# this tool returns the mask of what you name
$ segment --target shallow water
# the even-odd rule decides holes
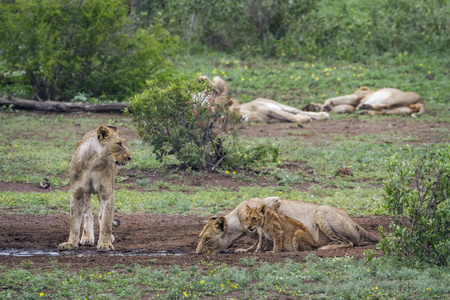
[[[118,251],[107,251],[85,250],[60,251],[56,251],[51,249],[11,249],[0,249],[0,256],[24,257],[43,256],[53,257],[64,256],[88,257],[91,256],[176,256],[186,254],[184,253],[179,253],[164,251],[151,252],[144,250]]]

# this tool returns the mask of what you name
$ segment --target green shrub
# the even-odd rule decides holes
[[[154,25],[139,29],[134,23],[134,18],[127,16],[130,12],[129,1],[122,0],[100,1],[73,1],[69,0],[51,1],[17,0],[0,6],[0,61],[4,62],[4,68],[13,74],[21,73],[21,78],[12,78],[28,88],[22,96],[36,99],[71,100],[76,94],[103,99],[121,100],[134,94],[145,87],[145,80],[153,78],[165,79],[172,72],[172,66],[167,57],[173,54],[177,47],[177,38],[171,36],[168,31],[162,28],[158,22]],[[0,83],[6,91],[7,78]]]
[[[190,167],[214,169],[220,167],[229,151],[234,148],[237,138],[235,126],[239,121],[239,116],[230,112],[220,105],[210,103],[202,105],[200,103],[203,99],[202,92],[211,90],[205,83],[201,83],[196,79],[189,80],[177,79],[166,85],[156,81],[149,81],[147,90],[131,99],[127,113],[131,114],[139,135],[153,146],[153,151],[161,161],[167,155],[175,154],[179,162]],[[199,103],[194,103],[193,96],[198,98]]]
[[[385,182],[384,188],[386,193],[385,200],[385,205],[392,218],[391,228],[394,238],[388,238],[380,227],[382,235],[381,247],[385,253],[392,253],[402,259],[404,258],[415,264],[430,263],[441,265],[448,265],[450,257],[450,146],[448,143],[444,148],[432,150],[424,155],[415,155],[410,147],[406,150],[410,153],[410,160],[400,161],[398,155],[394,155],[388,162],[388,171],[389,175]]]
[[[179,35],[190,49],[200,45],[199,49],[203,50],[205,45],[216,50],[239,53],[243,56],[252,56],[256,55],[314,59],[318,57],[329,57],[356,60],[366,59],[370,55],[390,54],[395,56],[410,53],[426,54],[435,53],[447,53],[450,40],[450,29],[448,20],[450,16],[449,0],[400,0],[396,1],[384,0],[363,1],[351,0],[293,0],[289,1],[275,0],[254,1],[230,0],[207,1],[203,0],[190,1],[186,0],[166,0],[157,2],[151,1],[143,1],[136,5],[137,14],[148,22],[155,17],[160,18],[167,29]]]

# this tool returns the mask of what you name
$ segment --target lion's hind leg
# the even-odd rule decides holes
[[[321,250],[352,247],[359,244],[361,241],[361,234],[358,229],[357,226],[345,212],[340,212],[334,208],[327,206],[322,206],[316,211],[315,222],[323,233],[327,236],[330,241],[327,245],[320,247]]]
[[[315,243],[313,238],[311,234],[310,233],[300,229],[299,229],[294,232],[293,243],[293,247],[294,251],[304,251],[313,250],[315,247]]]
[[[83,234],[81,238],[80,244],[83,245],[90,246],[94,245],[95,241],[94,234],[94,218],[91,209],[91,194],[84,194],[84,215]]]

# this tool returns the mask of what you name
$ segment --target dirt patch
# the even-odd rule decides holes
[[[21,267],[21,263],[25,260],[32,261],[37,268],[51,269],[56,262],[59,266],[68,266],[72,270],[95,267],[105,271],[109,270],[114,266],[128,267],[136,263],[145,266],[161,266],[165,267],[174,265],[187,266],[195,264],[201,261],[224,263],[231,265],[240,266],[240,259],[244,257],[251,257],[255,254],[236,254],[232,252],[238,248],[250,247],[254,241],[248,238],[242,238],[235,243],[222,254],[206,256],[195,254],[195,249],[198,242],[198,236],[207,218],[191,215],[175,215],[147,213],[137,214],[115,214],[121,221],[121,225],[113,230],[116,240],[114,244],[116,249],[115,253],[96,252],[95,247],[80,246],[79,249],[66,254],[57,250],[58,244],[67,240],[69,231],[69,214],[34,215],[8,214],[2,213],[0,217],[0,264],[8,268]],[[311,252],[320,257],[339,257],[347,255],[358,257],[364,257],[364,251],[371,250],[378,255],[382,254],[371,244],[366,246],[332,250],[321,250],[274,254],[270,253],[256,254],[257,259],[269,263],[282,261],[287,258],[300,262]],[[379,236],[377,228],[380,224],[387,228],[389,223],[389,217],[370,218],[366,217],[353,218],[359,224],[368,231]],[[13,256],[14,252],[24,255],[27,250],[34,250],[35,255],[30,256]],[[98,224],[94,230],[98,235]]]
[[[114,230],[116,251],[114,255],[96,251],[94,247],[82,247],[70,254],[62,254],[57,251],[58,244],[67,240],[69,231],[69,214],[32,215],[16,214],[4,210],[0,216],[0,264],[8,268],[19,267],[24,260],[30,260],[38,268],[53,268],[54,263],[69,267],[73,270],[96,267],[102,270],[109,270],[116,265],[131,266],[135,263],[145,266],[159,266],[166,267],[174,265],[187,266],[203,261],[211,261],[239,266],[241,257],[253,257],[253,254],[233,254],[234,249],[248,247],[254,242],[247,238],[243,238],[234,244],[222,254],[209,256],[199,256],[194,254],[200,232],[207,218],[191,215],[174,215],[149,213],[133,214],[115,214],[122,221],[122,225]],[[241,126],[242,138],[258,137],[283,138],[290,137],[298,139],[299,143],[310,143],[317,146],[338,136],[365,136],[387,132],[391,135],[397,135],[404,138],[399,143],[419,144],[424,143],[442,143],[448,140],[449,123],[414,121],[407,117],[391,117],[381,118],[376,122],[368,121],[360,116],[355,115],[343,120],[333,120],[315,121],[302,127],[292,123],[256,124],[246,124]],[[166,169],[132,170],[122,169],[117,176],[126,178],[118,184],[118,188],[130,188],[145,192],[149,190],[149,186],[158,182],[203,188],[220,187],[236,191],[247,185],[274,186],[278,184],[272,179],[267,179],[263,174],[271,170],[263,170],[261,174],[242,173],[234,176],[217,173],[189,173],[173,168]],[[129,118],[116,114],[89,114],[82,113],[64,115],[68,128],[80,128],[79,118],[120,121],[129,124]],[[372,244],[367,246],[332,250],[317,250],[312,252],[321,257],[337,257],[347,255],[357,257],[364,257],[364,251],[371,250],[377,255],[382,255]],[[48,193],[56,189],[42,189],[37,184],[0,182],[0,192],[11,191]],[[270,253],[256,254],[258,260],[269,262],[279,262],[287,258],[301,262],[311,251],[299,252],[274,254]],[[371,233],[378,235],[378,225],[388,228],[389,218],[383,216],[374,218],[362,217],[354,218],[356,222]],[[307,162],[286,162],[278,166],[284,169],[310,175],[314,175],[314,170],[305,166]],[[140,139],[131,127],[124,126],[119,128],[123,137],[130,141]],[[294,189],[305,191],[312,182],[307,181],[290,186]],[[24,253],[30,250],[37,251],[48,255],[18,256],[11,254]],[[55,118],[58,116],[42,113],[28,113],[40,118]],[[43,133],[42,139],[58,138]],[[60,190],[67,191],[70,187],[64,187]],[[336,176],[351,176],[345,173]],[[163,185],[158,189],[165,189]]]

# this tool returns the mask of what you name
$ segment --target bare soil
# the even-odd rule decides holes
[[[80,246],[78,250],[61,253],[57,251],[58,244],[67,240],[69,231],[69,213],[61,214],[35,215],[18,214],[7,210],[0,213],[0,264],[9,268],[20,267],[24,260],[32,261],[37,268],[53,268],[55,264],[68,267],[73,270],[96,267],[102,270],[107,270],[114,266],[121,268],[137,263],[144,266],[159,266],[163,268],[175,265],[188,266],[202,261],[240,265],[240,259],[255,254],[233,254],[234,249],[248,247],[254,242],[247,238],[240,239],[222,254],[206,256],[195,255],[195,250],[198,240],[198,235],[207,219],[191,214],[187,215],[147,213],[125,214],[115,214],[121,221],[121,226],[113,229],[116,239],[114,252],[98,252],[95,247]],[[445,142],[443,131],[448,131],[449,123],[414,122],[404,117],[386,117],[377,122],[367,122],[356,117],[342,120],[315,121],[302,127],[292,123],[252,124],[242,126],[243,137],[297,137],[300,143],[312,143],[318,145],[338,134],[349,136],[379,134],[385,132],[401,136],[411,136],[410,144]],[[200,186],[206,188],[218,186],[237,190],[244,185],[270,185],[274,183],[261,181],[256,182],[248,181],[243,182],[217,173],[202,174],[200,179],[188,174],[177,176],[182,170],[150,170],[138,174],[135,170],[125,170],[128,179],[120,184],[118,188],[130,188],[141,189],[137,183],[137,174],[153,181],[158,180],[189,186]],[[333,257],[346,256],[363,257],[366,250],[371,250],[377,255],[383,254],[372,244],[366,246],[333,250],[317,250],[312,252],[320,257]],[[385,216],[377,217],[355,217],[354,220],[369,232],[379,235],[377,228],[380,224],[387,230],[390,219]],[[311,251],[278,254],[264,253],[255,255],[259,261],[278,262],[287,258],[301,262]],[[53,192],[31,184],[0,182],[0,191],[45,192]],[[136,132],[129,128],[121,129],[122,136],[129,140],[138,139]],[[304,168],[304,162],[282,164],[282,168]],[[110,118],[111,114],[96,114],[95,118]],[[301,190],[307,187],[307,183],[294,187]],[[44,113],[36,113],[37,116],[46,117]],[[85,113],[86,119],[93,116]],[[98,235],[98,225],[95,230]],[[115,115],[115,119],[122,118]]]

